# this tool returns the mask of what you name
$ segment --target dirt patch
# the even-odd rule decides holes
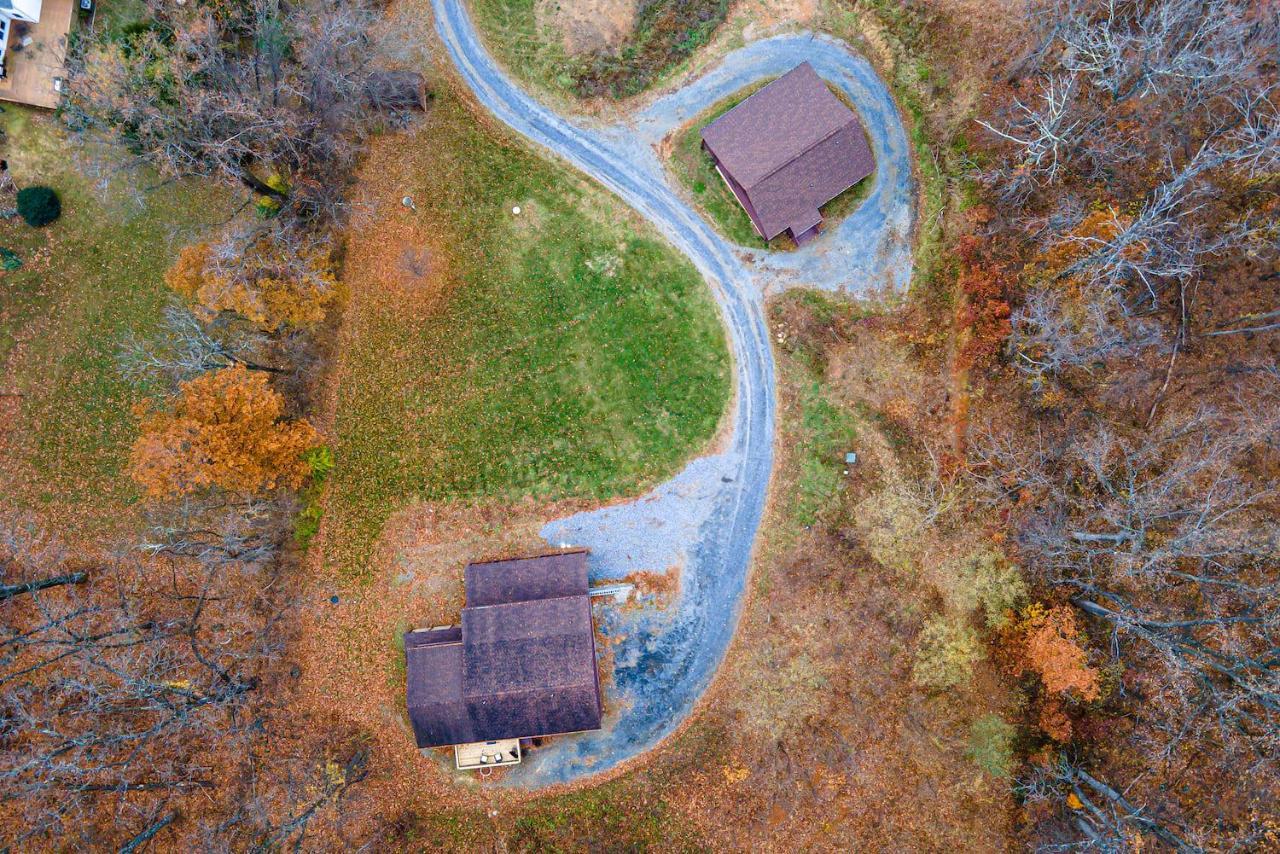
[[[613,52],[623,44],[634,28],[638,10],[637,0],[539,0],[535,8],[535,18],[539,31],[558,33],[565,52],[572,56],[602,52]]]
[[[746,0],[738,6],[737,16],[750,20],[755,27],[766,30],[790,24],[805,26],[812,24],[819,10],[819,0]]]
[[[634,595],[628,604],[633,607],[666,609],[680,589],[681,567],[673,566],[664,573],[641,571],[634,572],[624,577],[622,582],[634,584]]]

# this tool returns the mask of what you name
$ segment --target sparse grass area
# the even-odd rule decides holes
[[[473,0],[471,7],[477,25],[491,49],[507,69],[524,82],[544,90],[581,97],[605,96],[618,99],[641,93],[676,70],[695,51],[708,42],[729,12],[730,0],[652,0],[643,5],[633,33],[616,51],[594,53],[576,57],[567,55],[556,32],[539,30],[535,15],[536,0]]]
[[[794,241],[785,233],[766,243],[756,232],[743,208],[715,168],[712,159],[701,149],[701,130],[770,82],[771,78],[756,83],[715,104],[678,132],[668,164],[672,172],[691,195],[702,211],[725,237],[742,246],[779,251],[796,248]],[[831,227],[853,211],[870,192],[876,181],[873,173],[821,207],[825,228]],[[852,105],[843,93],[831,86],[832,92],[853,110]]]
[[[838,406],[828,398],[819,380],[811,379],[798,382],[799,423],[799,477],[791,506],[795,520],[803,525],[812,525],[838,496],[845,470],[844,453],[852,447],[857,435],[854,418],[851,412]]]
[[[771,505],[753,574],[753,593],[700,725],[736,734],[728,755],[685,784],[673,800],[715,850],[825,850],[835,838],[847,850],[1002,849],[1007,846],[1007,787],[998,777],[980,776],[969,751],[974,720],[999,713],[1005,700],[993,667],[981,660],[974,665],[973,684],[933,693],[911,682],[918,638],[936,596],[929,579],[882,564],[867,548],[856,522],[862,500],[898,478],[919,478],[924,472],[916,442],[896,449],[859,403],[925,437],[938,425],[932,411],[946,387],[912,356],[900,337],[904,317],[816,294],[793,291],[770,303],[770,327],[778,337],[779,453]],[[966,529],[950,518],[905,545],[919,566],[949,550]],[[999,744],[982,731],[983,767],[997,767]],[[843,450],[857,449],[861,460],[844,475]],[[671,753],[685,750],[679,739]]]
[[[111,0],[111,2],[100,4],[94,14],[94,25],[98,28],[117,33],[129,26],[138,24],[149,17],[147,6],[144,0]]]
[[[696,852],[704,849],[694,843],[690,829],[664,800],[649,804],[636,803],[636,791],[627,786],[609,785],[583,790],[541,802],[516,817],[508,843],[509,849],[524,852],[613,850],[628,851]]]
[[[880,69],[906,118],[921,188],[921,203],[913,285],[937,291],[932,282],[944,263],[944,223],[948,213],[961,213],[976,202],[976,183],[971,174],[971,155],[963,128],[968,121],[941,122],[938,118],[951,112],[947,97],[949,89],[946,71],[930,62],[939,58],[929,39],[926,7],[897,3],[892,0],[872,0],[860,5],[851,0],[828,0],[825,21],[834,34],[855,44],[865,42],[867,30],[873,30],[876,42],[883,47],[889,67]],[[939,292],[929,296],[944,298]]]
[[[484,37],[488,48],[504,67],[522,81],[535,87],[565,94],[572,91],[574,82],[568,71],[569,58],[554,33],[540,32],[535,16],[536,0],[472,0],[470,7],[477,28]]]
[[[578,59],[573,65],[574,92],[581,97],[608,96],[617,99],[639,94],[662,78],[709,41],[728,13],[731,0],[652,0],[642,4],[640,17],[632,35],[617,53],[601,52]]]
[[[415,197],[416,214],[399,208],[352,234],[345,273],[352,297],[345,323],[334,429],[336,461],[325,513],[325,555],[349,576],[364,576],[374,541],[389,514],[409,500],[601,498],[630,493],[667,475],[712,437],[729,397],[728,354],[715,305],[697,270],[624,206],[600,188],[484,130],[465,106],[446,90],[433,105],[430,119],[409,138],[387,139],[372,152],[364,174],[377,198]]]
[[[675,809],[668,792],[677,781],[669,771],[580,790],[502,809],[500,818],[491,818],[478,811],[433,812],[408,815],[394,826],[393,840],[411,850],[459,851],[499,844],[502,850],[516,852],[575,852],[598,851],[637,852],[668,852],[682,854],[712,850],[700,841],[695,828]]]
[[[131,407],[148,393],[121,378],[116,359],[122,344],[132,335],[145,336],[155,325],[166,297],[161,275],[186,237],[174,234],[175,223],[196,233],[227,206],[216,190],[187,183],[170,184],[138,201],[121,182],[146,180],[135,173],[101,190],[74,166],[88,157],[61,137],[50,115],[8,104],[0,120],[10,146],[6,156],[19,186],[40,182],[54,187],[62,198],[62,218],[42,229],[31,229],[16,218],[0,222],[0,244],[16,252],[23,262],[21,269],[0,274],[0,391],[13,396],[0,401],[0,491],[7,502],[52,514],[65,510],[69,521],[80,522],[91,516],[108,520],[136,494],[122,470],[135,427]]]

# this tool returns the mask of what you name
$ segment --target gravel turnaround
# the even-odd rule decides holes
[[[773,357],[763,313],[763,291],[796,283],[854,293],[904,286],[910,277],[911,173],[906,136],[890,96],[866,63],[835,42],[809,36],[783,36],[755,43],[730,54],[697,82],[662,99],[623,125],[604,126],[555,114],[516,86],[487,54],[461,0],[432,0],[437,30],[459,74],[483,107],[526,139],[558,155],[618,195],[653,224],[702,271],[720,308],[734,359],[735,398],[726,437],[719,452],[693,460],[677,476],[638,499],[550,522],[540,532],[549,543],[590,547],[592,583],[620,579],[636,571],[679,574],[679,590],[667,607],[596,606],[597,620],[613,654],[612,682],[605,685],[607,712],[603,730],[552,739],[504,777],[504,784],[530,788],[569,782],[607,770],[650,749],[675,730],[707,688],[733,637],[772,470],[776,407]],[[751,81],[776,75],[805,60],[846,91],[864,114],[878,163],[876,190],[846,222],[860,222],[854,232],[843,226],[813,242],[829,249],[755,259],[717,234],[672,188],[652,146],[679,124]],[[851,254],[842,251],[846,239],[856,247]]]

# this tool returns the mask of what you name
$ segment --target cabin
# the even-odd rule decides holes
[[[78,8],[91,9],[93,0],[0,0],[0,99],[45,108],[58,107],[65,90],[68,40]]]
[[[586,549],[468,564],[464,570],[465,602],[458,625],[411,630],[404,635],[407,707],[418,749],[454,746],[455,766],[461,770],[516,764],[521,761],[521,741],[601,728],[602,702],[596,659],[595,636],[588,586]]]
[[[836,97],[807,61],[759,90],[701,130],[703,149],[712,157],[718,172],[746,211],[757,233],[767,242],[787,231],[799,245],[816,235],[822,218],[819,208],[874,172],[874,159],[857,115]]]

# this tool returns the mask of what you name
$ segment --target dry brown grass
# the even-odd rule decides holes
[[[783,332],[789,352],[780,354],[781,377],[812,376],[796,360],[818,371],[832,399],[856,418],[859,466],[847,477],[835,511],[807,530],[796,531],[786,517],[787,495],[801,479],[800,395],[793,378],[782,386],[783,423],[774,503],[757,563],[754,592],[700,726],[725,732],[733,738],[725,762],[678,787],[681,813],[719,850],[841,850],[1002,849],[1008,834],[1008,789],[980,773],[964,755],[969,723],[983,713],[999,710],[1005,695],[996,670],[979,664],[971,686],[932,695],[913,684],[914,639],[926,615],[936,610],[937,592],[928,573],[906,574],[873,561],[855,530],[852,509],[889,483],[919,471],[915,442],[931,435],[945,415],[945,382],[910,356],[894,330],[881,321],[817,323],[803,303],[785,303],[774,315],[774,328]],[[916,533],[908,559],[912,562],[964,548],[953,533],[940,525]],[[877,413],[893,400],[907,400],[919,414],[912,431],[888,436],[877,424]]]
[[[620,47],[631,33],[635,23],[638,10],[637,0],[537,0],[534,7],[535,20],[539,30],[547,29],[559,34],[565,53],[572,56],[602,51],[611,51]]]

